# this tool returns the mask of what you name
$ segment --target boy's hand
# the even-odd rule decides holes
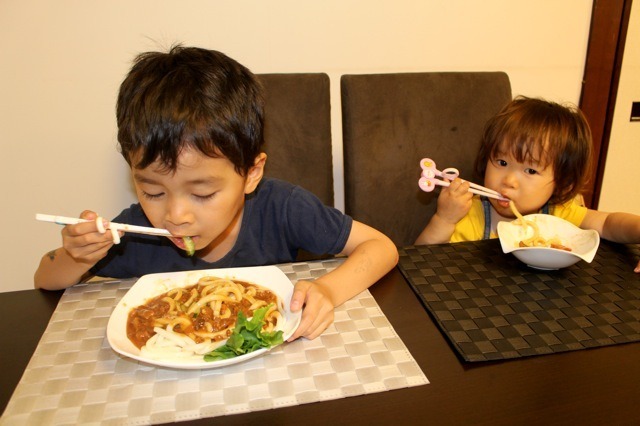
[[[461,220],[471,210],[473,194],[469,190],[470,186],[468,182],[456,177],[451,183],[450,186],[442,189],[437,201],[437,210],[436,214],[443,220],[451,224],[455,224]]]
[[[634,272],[639,273],[640,273],[640,261],[639,261],[634,270]]]
[[[63,247],[75,261],[93,265],[106,256],[109,249],[113,244],[112,233],[100,233],[95,221],[98,216],[95,212],[86,210],[81,213],[80,218],[92,221],[73,225],[66,225],[62,230]]]
[[[307,281],[298,281],[295,286],[290,306],[291,312],[296,312],[303,308],[301,321],[298,327],[294,333],[288,340],[290,342],[301,336],[311,340],[317,337],[333,322],[334,316],[334,305],[329,296],[327,289],[317,281],[313,282]]]

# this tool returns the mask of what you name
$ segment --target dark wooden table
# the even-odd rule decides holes
[[[431,424],[438,425],[457,424],[511,425],[534,424],[637,424],[640,420],[640,343],[627,344],[498,362],[465,363],[461,361],[423,307],[400,272],[395,269],[370,289],[383,311],[430,381],[428,385],[329,401],[229,416],[222,419],[203,419],[179,424],[207,424],[218,422],[228,425],[267,424],[323,425],[330,424],[368,425],[389,424]],[[44,331],[62,292],[26,291],[0,293],[0,307],[2,314],[0,338],[1,352],[0,407],[4,410]]]

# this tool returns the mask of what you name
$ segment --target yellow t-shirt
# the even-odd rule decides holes
[[[471,209],[465,217],[457,223],[453,234],[449,242],[475,241],[483,239],[485,225],[484,208],[480,196],[475,195],[473,199]],[[550,214],[566,220],[579,227],[587,212],[587,208],[578,204],[573,199],[563,204],[553,205],[549,208]],[[492,232],[489,238],[497,238],[496,234]]]

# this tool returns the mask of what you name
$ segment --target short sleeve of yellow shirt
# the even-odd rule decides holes
[[[475,241],[483,239],[485,223],[484,210],[480,196],[474,196],[471,209],[465,217],[457,223],[451,238],[449,242]],[[579,227],[587,214],[587,208],[578,204],[573,199],[563,204],[550,206],[550,214],[566,220]],[[489,238],[497,238],[496,234],[492,232]]]

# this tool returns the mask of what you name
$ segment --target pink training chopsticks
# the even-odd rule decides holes
[[[447,180],[437,179],[436,177],[446,178],[452,180],[460,176],[458,169],[452,168],[447,168],[442,171],[437,170],[435,162],[429,158],[424,158],[419,162],[422,169],[422,174],[418,182],[420,189],[426,192],[430,192],[434,190],[436,186],[442,186],[446,187],[450,186],[450,182]],[[490,189],[470,182],[470,187],[469,192],[479,195],[506,201],[510,200],[496,191]]]

